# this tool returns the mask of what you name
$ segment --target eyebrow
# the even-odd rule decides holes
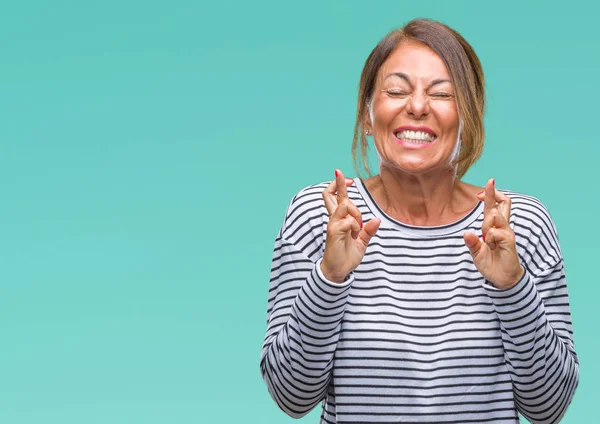
[[[409,78],[406,74],[399,72],[394,72],[389,75],[384,79],[386,80],[392,76],[396,76],[402,79],[403,79],[412,86],[412,84]],[[450,79],[446,79],[440,78],[442,79],[436,79],[431,82],[427,88],[429,88],[435,85],[447,82],[451,83]]]

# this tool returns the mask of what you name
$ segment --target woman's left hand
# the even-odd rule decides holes
[[[475,265],[481,274],[498,289],[507,289],[513,286],[522,278],[524,270],[520,263],[516,248],[515,234],[509,224],[509,220],[511,209],[511,201],[509,197],[499,191],[495,190],[494,180],[490,179],[487,183],[483,192],[478,194],[478,198],[484,201],[484,218],[482,226],[483,243],[473,232],[464,233],[464,240],[473,258]]]

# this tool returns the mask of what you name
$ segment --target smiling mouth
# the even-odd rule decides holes
[[[395,137],[399,140],[409,143],[416,144],[429,144],[433,142],[437,138],[435,135],[428,132],[422,131],[403,130],[398,132],[394,133]]]

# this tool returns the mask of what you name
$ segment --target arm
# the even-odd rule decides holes
[[[312,187],[303,191],[292,200],[281,230],[276,240],[272,264],[267,316],[267,330],[261,354],[261,373],[271,395],[281,409],[289,415],[298,418],[312,410],[325,396],[330,380],[335,350],[339,339],[341,323],[350,289],[354,279],[352,272],[363,258],[369,242],[380,226],[379,219],[373,219],[363,225],[361,212],[349,199],[345,186],[353,184],[353,179],[346,179],[341,172],[336,170],[336,178],[322,191]],[[326,226],[326,240],[322,237]]]
[[[342,284],[332,283],[324,278],[320,269],[320,259],[314,264],[298,247],[279,236],[275,244],[271,274],[267,316],[267,329],[262,351],[260,367],[262,376],[266,383],[270,394],[283,411],[294,418],[302,417],[313,409],[323,398],[326,392],[333,363],[333,357],[339,336],[339,330],[350,286],[353,280],[352,276]]]
[[[494,188],[494,180],[489,180],[484,191],[478,195],[485,203],[482,230],[483,243],[474,233],[465,233],[465,241],[473,257],[475,264],[486,280],[485,288],[499,318],[507,368],[511,375],[517,408],[528,419],[534,423],[556,423],[561,419],[570,403],[578,383],[578,360],[574,348],[571,317],[563,261],[555,226],[546,208],[535,198],[515,194],[515,214],[511,213],[512,198]],[[509,222],[518,229],[519,237],[514,231]]]
[[[529,420],[534,423],[555,423],[560,421],[570,403],[578,383],[578,360],[574,348],[568,297],[563,263],[562,259],[536,276],[527,266],[522,279],[512,288],[505,290],[497,290],[490,286],[486,287],[501,322],[501,328],[507,366],[512,377],[516,401],[519,411]]]

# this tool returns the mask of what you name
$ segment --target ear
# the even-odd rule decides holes
[[[372,135],[373,132],[372,129],[371,125],[367,123],[363,124],[362,128],[365,135],[368,136]]]

